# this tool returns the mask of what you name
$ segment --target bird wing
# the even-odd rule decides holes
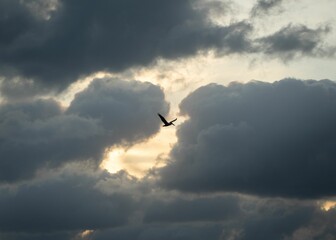
[[[158,115],[163,123],[166,124],[168,124],[167,120],[161,115],[158,113]]]
[[[171,121],[169,122],[171,123],[175,122],[177,119],[177,118]]]

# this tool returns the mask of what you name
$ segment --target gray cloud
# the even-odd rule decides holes
[[[222,2],[214,1],[202,3],[197,0],[193,1],[183,0],[165,0],[161,1],[149,0],[138,1],[134,0],[103,1],[95,2],[88,0],[54,0],[47,4],[40,0],[21,1],[17,0],[0,0],[0,15],[5,17],[0,18],[0,74],[6,78],[2,91],[8,90],[7,97],[12,93],[13,97],[23,91],[14,91],[10,86],[15,84],[16,79],[20,78],[24,81],[35,81],[29,94],[35,94],[39,91],[46,92],[49,88],[62,89],[82,76],[99,71],[107,71],[118,72],[133,67],[151,65],[159,58],[174,59],[184,58],[213,50],[220,55],[230,54],[263,53],[287,60],[296,55],[321,56],[333,56],[334,52],[330,53],[331,49],[323,47],[323,35],[329,31],[325,28],[312,29],[305,26],[288,26],[283,28],[271,35],[256,39],[252,39],[253,26],[248,20],[231,23],[225,26],[217,24],[210,20],[214,13],[218,14],[218,5],[223,14],[230,14],[231,3],[227,1]],[[281,1],[258,1],[254,11],[268,11],[279,5]]]
[[[99,124],[111,133],[112,142],[115,141],[136,142],[144,139],[158,131],[160,127],[157,117],[153,117],[159,112],[166,114],[169,108],[168,104],[164,99],[164,94],[162,89],[148,82],[143,83],[135,81],[121,81],[117,79],[105,79],[92,82],[88,88],[80,93],[78,93],[67,110],[67,114],[74,114],[84,118],[93,119],[99,119]],[[118,140],[113,140],[114,136]]]
[[[72,239],[78,240],[74,237],[76,237],[76,233],[70,232],[60,232],[58,233],[11,233],[0,233],[0,235],[1,239],[8,240],[74,240]]]
[[[239,213],[238,197],[232,196],[228,196],[226,197],[218,197],[206,198],[206,197],[194,199],[174,199],[171,201],[165,202],[161,200],[151,202],[148,208],[145,213],[144,221],[149,223],[162,222],[196,222],[217,221],[226,220],[230,218],[236,217]]]
[[[236,239],[239,240],[248,240],[257,239],[264,240],[268,239],[283,240],[290,236],[298,229],[309,224],[317,218],[321,211],[318,209],[317,205],[312,203],[298,202],[279,199],[247,199],[241,201],[241,205],[245,216],[245,221],[238,223],[235,230],[239,232],[239,234]],[[329,222],[325,217],[324,222]],[[231,234],[230,231],[227,233]],[[236,220],[240,221],[241,219]]]
[[[33,80],[29,80],[20,78],[15,78],[15,77],[11,79],[6,79],[0,82],[0,89],[1,97],[7,101],[12,102],[17,102],[30,101],[36,97],[40,97],[42,95],[49,95],[52,93],[50,89],[46,86],[41,86],[43,85],[39,84]]]
[[[118,226],[126,224],[130,215],[132,214],[136,207],[136,203],[130,194],[116,192],[111,194],[106,194],[96,188],[96,184],[105,179],[120,179],[123,175],[111,175],[105,172],[85,172],[77,173],[78,169],[68,170],[47,178],[29,183],[22,184],[14,188],[10,187],[0,187],[0,212],[2,217],[0,221],[0,232],[11,235],[21,233],[16,237],[24,238],[30,235],[46,235],[46,237],[52,233],[56,233],[56,235],[74,235],[74,233],[88,229],[100,229]]]
[[[324,37],[332,30],[328,27],[311,28],[301,25],[289,25],[267,36],[253,39],[253,25],[248,20],[220,26],[211,21],[211,15],[230,14],[228,2],[218,1],[203,2],[183,0],[145,0],[141,1],[125,0],[93,2],[89,0],[0,0],[0,55],[1,95],[5,101],[0,104],[0,238],[6,240],[77,240],[81,231],[88,229],[95,231],[88,239],[96,240],[115,239],[229,239],[233,240],[268,239],[282,240],[333,239],[335,234],[336,209],[323,213],[317,204],[301,199],[335,195],[335,164],[336,144],[335,119],[336,91],[335,83],[328,81],[303,81],[287,80],[272,84],[257,82],[246,84],[232,84],[228,87],[209,85],[194,92],[181,103],[181,112],[190,117],[178,130],[178,142],[171,154],[171,162],[159,172],[162,178],[159,186],[151,179],[136,180],[123,172],[112,175],[105,172],[96,171],[106,149],[118,145],[128,146],[147,139],[159,131],[160,124],[155,113],[167,114],[169,107],[160,88],[149,83],[127,82],[116,79],[95,80],[88,88],[78,94],[66,110],[54,99],[32,99],[35,95],[50,93],[50,89],[62,89],[79,77],[101,70],[118,72],[133,67],[150,65],[160,58],[178,59],[214,50],[219,55],[232,54],[263,53],[267,56],[288,60],[298,56],[333,56],[334,50],[324,46]],[[259,0],[253,11],[259,16],[281,9],[281,0]],[[223,195],[216,192],[238,192],[266,196],[298,197],[302,200],[274,199],[242,196],[238,194]],[[60,168],[79,162],[74,169]],[[181,190],[178,192],[165,190],[162,186]],[[86,164],[95,170],[84,169]]]
[[[92,239],[97,240],[114,239],[118,240],[129,239],[136,239],[138,240],[147,239],[212,239],[216,240],[221,239],[249,240],[254,239],[266,240],[270,239],[279,240],[284,240],[313,239],[313,237],[334,236],[331,226],[336,216],[336,211],[324,212],[320,211],[317,205],[311,202],[301,202],[276,199],[267,199],[236,197],[236,202],[239,207],[239,211],[229,218],[205,220],[198,222],[191,222],[187,218],[185,222],[180,222],[181,219],[175,218],[177,222],[171,221],[163,223],[159,221],[154,222],[150,224],[142,224],[132,225],[106,230],[99,230],[92,235]],[[214,198],[196,198],[188,202],[192,204],[203,201],[214,208],[224,204],[219,201],[214,201]],[[179,212],[173,209],[173,213],[169,213],[168,208],[166,212],[167,216],[175,215],[182,216],[186,213],[185,211]],[[195,213],[204,211],[199,208],[194,208]],[[223,196],[222,199],[225,202],[229,199]],[[162,209],[168,206],[163,204]],[[190,212],[189,216],[196,215]],[[307,238],[297,238],[303,236]],[[218,200],[222,197],[217,197]],[[180,200],[174,199],[178,202]]]
[[[317,239],[332,239],[335,235],[332,225],[336,217],[336,211],[332,210],[328,212],[321,211],[316,203],[304,201],[293,201],[282,199],[277,199],[243,198],[239,201],[242,214],[242,216],[234,220],[233,223],[227,225],[223,224],[223,233],[220,239],[227,239],[231,238],[237,240],[251,240],[256,239],[265,240],[269,239],[280,240]]]
[[[302,81],[289,79],[273,83],[253,82],[246,84],[233,83],[227,87],[214,84],[202,87],[189,95],[180,105],[181,112],[190,118],[177,130],[178,142],[171,152],[171,162],[160,170],[161,178],[161,184],[165,187],[194,192],[229,191],[274,196],[281,196],[305,198],[310,198],[335,195],[336,178],[334,176],[335,166],[336,133],[334,125],[336,118],[336,84],[331,81]]]
[[[77,165],[72,165],[56,172],[48,173],[43,177],[23,184],[0,187],[0,213],[3,218],[0,222],[0,236],[7,240],[56,239],[70,240],[79,239],[80,233],[87,229],[93,230],[89,237],[84,239],[98,240],[113,239],[186,239],[224,239],[247,240],[253,239],[300,240],[303,235],[307,239],[319,236],[323,237],[334,234],[333,225],[336,219],[336,211],[323,212],[315,202],[278,199],[258,198],[239,195],[229,195],[203,196],[179,194],[163,191],[152,186],[147,190],[148,184],[144,181],[139,181],[122,172],[113,175],[103,171],[91,171]]]
[[[58,103],[52,102],[39,101],[29,104],[18,104],[13,106],[9,105],[2,107],[1,124],[0,164],[1,168],[0,173],[0,177],[1,181],[12,181],[32,177],[37,169],[47,165],[55,167],[61,164],[69,161],[94,159],[98,162],[104,149],[101,137],[105,131],[100,127],[94,121],[73,115],[50,115],[37,106],[41,105],[46,108],[50,105],[55,105]],[[36,112],[29,112],[34,110],[38,111]],[[35,113],[39,114],[34,117]]]
[[[62,110],[59,104],[53,100],[35,100],[31,102],[20,103],[4,103],[0,107],[0,181],[14,181],[32,177],[37,169],[44,167],[56,167],[70,161],[92,160],[99,165],[106,148],[115,145],[121,144],[130,145],[148,138],[159,130],[160,124],[156,117],[157,112],[167,113],[169,108],[164,99],[164,94],[160,88],[149,83],[142,83],[135,81],[126,82],[116,79],[102,79],[93,81],[87,89],[77,94],[67,111]]]
[[[250,14],[251,14],[252,17],[262,16],[263,15],[268,14],[276,9],[279,11],[281,10],[281,5],[283,2],[283,0],[258,0],[257,2],[251,10]]]
[[[284,240],[293,240],[316,239],[320,239],[327,240],[335,238],[336,234],[336,232],[334,224],[336,216],[336,212],[335,208],[326,212],[315,212],[314,216],[310,222],[309,223],[298,228],[289,236]]]
[[[260,45],[261,51],[268,55],[274,55],[287,60],[291,59],[296,56],[301,56],[305,55],[310,56],[333,56],[335,53],[335,49],[331,47],[324,46],[323,41],[320,40],[330,31],[330,27],[321,27],[314,29],[308,27],[303,25],[291,25],[291,24],[268,36],[263,37],[257,40]]]
[[[145,225],[122,228],[113,229],[96,233],[93,237],[94,240],[108,240],[106,239],[125,240],[131,239],[140,240],[154,240],[158,239],[167,240],[187,240],[191,239],[200,240],[204,239],[215,240],[220,236],[223,227],[219,224],[203,224],[199,225],[195,224],[167,225],[155,224],[157,225]]]
[[[194,7],[193,2],[185,0],[163,1],[148,0],[138,1],[133,0],[92,2],[88,0],[59,0],[58,9],[48,13],[51,19],[38,18],[32,9],[32,0],[29,5],[17,0],[9,1],[1,0],[1,12],[7,17],[0,19],[1,29],[0,61],[2,74],[9,76],[18,74],[27,78],[32,78],[53,86],[63,86],[76,80],[79,76],[102,70],[115,71],[120,71],[133,66],[144,66],[152,63],[159,57],[174,59],[193,55],[203,50],[209,50],[213,48],[224,48],[231,52],[241,51],[240,46],[235,46],[232,38],[237,38],[241,42],[245,42],[249,29],[240,27],[243,23],[222,27],[214,24],[207,18],[207,11]],[[39,1],[35,1],[38,9],[44,8]],[[206,8],[210,8],[212,4],[206,4]]]

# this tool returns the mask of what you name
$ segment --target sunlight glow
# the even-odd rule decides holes
[[[75,239],[88,239],[88,237],[95,231],[91,230],[85,230],[81,232],[80,232]]]
[[[76,94],[86,89],[93,80],[99,78],[112,77],[114,76],[110,73],[101,71],[100,72],[96,72],[90,75],[83,78],[79,79],[73,83],[63,92],[58,96],[59,101],[61,102],[63,106],[68,107],[71,102],[74,98]]]
[[[321,209],[325,211],[329,211],[331,209],[336,207],[336,201],[327,201],[323,203],[321,207]]]
[[[108,159],[103,162],[103,166],[101,166],[109,171],[109,172],[114,173],[115,173],[123,169],[122,158],[122,157],[125,153],[125,152],[122,148],[118,148],[113,150],[108,153]]]
[[[107,158],[102,163],[101,167],[107,170],[111,173],[115,173],[121,170],[126,170],[130,174],[136,177],[140,178],[145,176],[148,170],[154,167],[159,167],[165,165],[165,161],[173,145],[176,143],[177,139],[175,135],[176,128],[172,127],[167,127],[169,128],[164,128],[154,137],[150,139],[146,142],[140,143],[128,149],[118,148],[113,149],[107,154]]]

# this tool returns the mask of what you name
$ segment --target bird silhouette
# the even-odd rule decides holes
[[[167,127],[168,126],[173,125],[176,126],[172,123],[174,122],[178,119],[177,118],[169,122],[161,115],[158,113],[158,115],[163,123],[164,123],[163,127]]]

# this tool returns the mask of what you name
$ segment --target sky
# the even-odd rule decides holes
[[[107,240],[196,239],[219,240],[330,240],[336,238],[336,126],[336,32],[335,1],[290,0],[100,0],[0,0],[0,240]],[[163,127],[157,112],[171,120],[177,118],[176,126]]]

